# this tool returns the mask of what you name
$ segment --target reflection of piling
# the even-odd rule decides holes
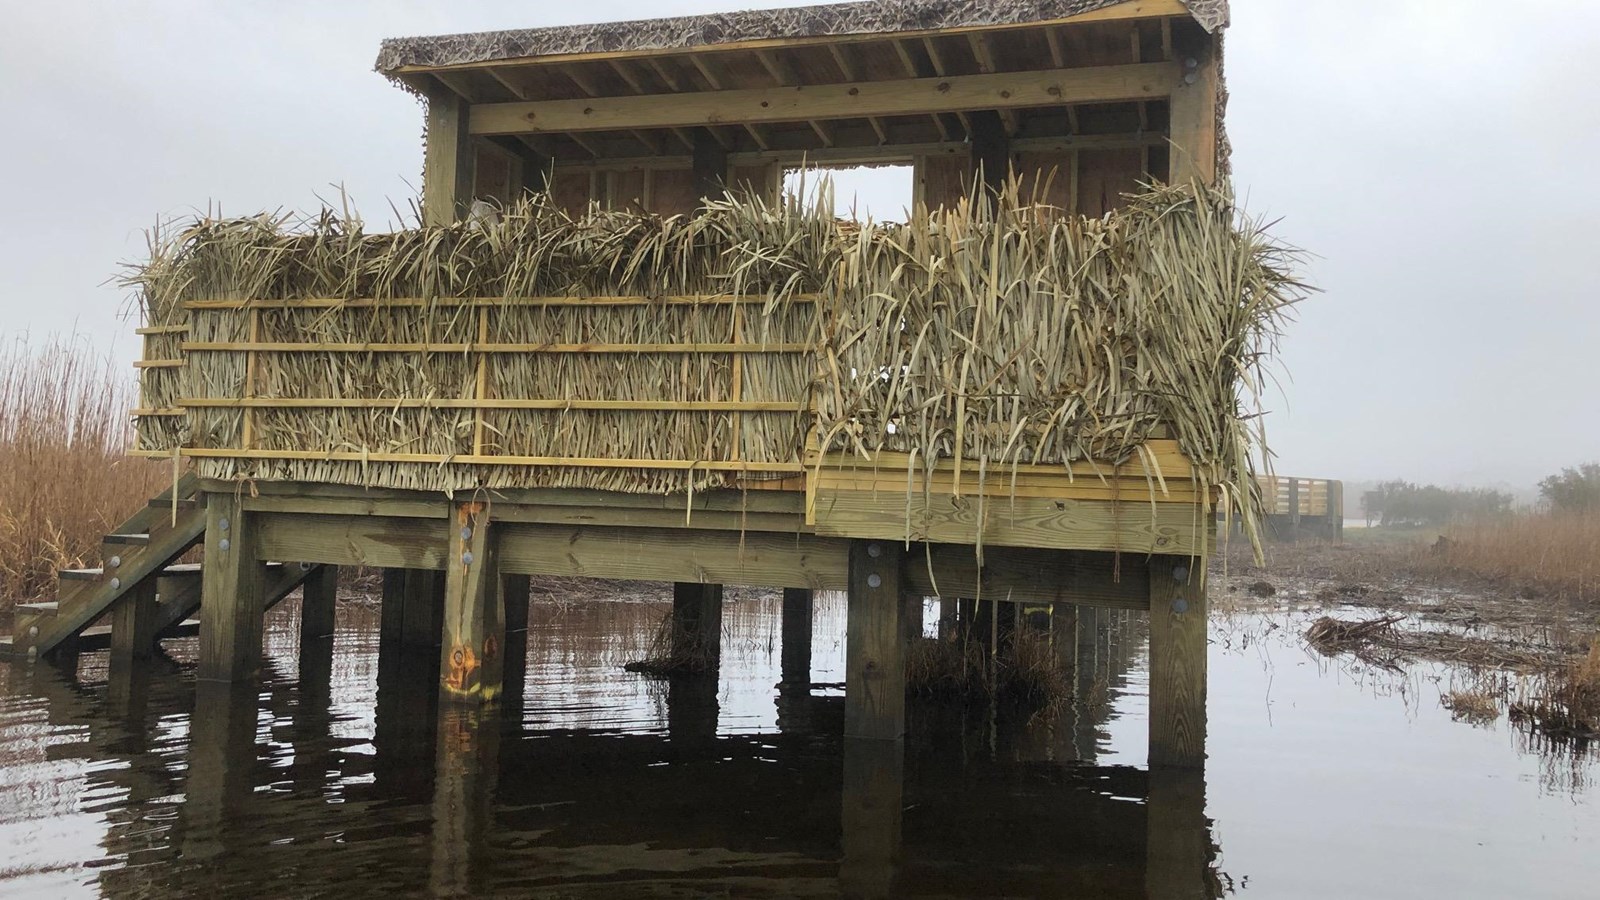
[[[252,778],[258,710],[256,681],[252,679],[233,682],[197,681],[195,689],[195,707],[190,722],[188,773],[185,787],[183,856],[197,860],[213,859],[224,854],[230,842],[230,824],[249,821],[245,813],[253,791]]]
[[[675,583],[671,630],[671,659],[682,667],[715,670],[720,660],[723,594],[722,585],[687,583]]]
[[[1205,815],[1205,782],[1203,769],[1158,768],[1150,771],[1148,803],[1146,889],[1149,900],[1210,900],[1222,896],[1220,885],[1212,867],[1214,855],[1209,822]]]
[[[500,766],[501,724],[497,709],[471,704],[450,704],[441,708],[436,756],[433,803],[432,858],[430,885],[434,896],[463,896],[474,893],[473,875],[487,847],[487,838],[492,831],[494,799]]]

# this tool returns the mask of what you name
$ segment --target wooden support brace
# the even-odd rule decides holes
[[[204,566],[202,577],[198,679],[204,681],[236,682],[254,677],[260,668],[267,568],[257,552],[253,515],[246,512],[238,494],[214,493],[207,496]]]
[[[904,545],[893,541],[857,541],[850,546],[847,600],[846,685],[845,737],[898,741],[904,736],[906,675],[905,671],[906,649],[902,620],[904,613]]]
[[[446,562],[444,615],[441,651],[441,702],[486,703],[497,700],[502,687],[505,633],[502,588],[494,556],[488,505],[480,503],[458,504],[449,532]]]
[[[112,631],[111,636],[110,659],[111,678],[114,680],[137,661],[148,659],[153,655],[156,640],[157,578],[148,578],[112,609],[111,619]]]
[[[1150,687],[1149,766],[1156,767],[1195,768],[1203,766],[1206,756],[1207,605],[1204,558],[1158,556],[1150,558]]]

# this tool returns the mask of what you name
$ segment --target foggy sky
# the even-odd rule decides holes
[[[1324,292],[1304,304],[1282,347],[1279,390],[1270,395],[1269,435],[1280,473],[1359,480],[1394,477],[1450,483],[1527,485],[1563,466],[1600,458],[1600,228],[1600,177],[1595,174],[1600,115],[1591,84],[1600,48],[1600,5],[1584,0],[1236,0],[1227,60],[1236,188],[1252,214],[1274,220],[1279,237],[1316,254],[1306,273]],[[212,207],[232,215],[337,202],[341,185],[372,225],[391,222],[390,203],[407,210],[420,183],[422,111],[417,101],[370,70],[381,38],[790,5],[795,0],[590,0],[584,4],[393,0],[46,3],[5,0],[0,35],[0,167],[5,213],[0,239],[0,339],[79,332],[88,346],[128,362],[138,353],[126,296],[105,281],[144,252],[143,230],[158,220]],[[851,184],[878,213],[908,192],[886,175]]]

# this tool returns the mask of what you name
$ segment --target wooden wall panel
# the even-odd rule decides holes
[[[1112,150],[1080,150],[1078,204],[1078,213],[1098,217],[1123,205],[1123,195],[1137,191],[1143,174],[1144,154],[1141,149],[1116,149]]]
[[[1069,211],[1075,209],[1074,190],[1076,155],[1071,152],[1022,152],[1014,156],[1014,169],[1021,178],[1021,192],[1024,200],[1050,205]]]
[[[693,213],[698,205],[694,173],[691,168],[674,170],[659,170],[652,173],[652,183],[650,211],[665,216],[683,215]]]
[[[550,190],[552,198],[556,205],[571,215],[580,214],[586,209],[591,199],[591,172],[587,170],[567,170],[557,169],[553,174]]]
[[[968,156],[951,154],[943,156],[931,156],[920,158],[917,169],[918,201],[931,209],[955,205],[967,195],[971,174],[971,162]]]
[[[734,166],[731,173],[730,188],[736,192],[749,192],[775,200],[781,191],[781,168],[775,163],[756,166]]]

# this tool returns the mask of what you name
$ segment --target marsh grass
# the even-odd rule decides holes
[[[910,695],[940,702],[990,704],[1000,708],[1032,714],[1047,714],[1057,710],[1071,697],[1071,686],[1053,651],[1048,634],[1022,628],[1012,637],[1013,646],[996,656],[980,642],[968,640],[957,634],[935,639],[921,639],[912,644],[907,662],[907,685]]]
[[[20,600],[54,595],[57,570],[97,564],[101,538],[171,482],[170,466],[125,456],[133,436],[129,416],[135,388],[109,357],[94,350],[83,336],[74,335],[35,343],[23,337],[0,347],[0,612],[7,612]]]
[[[1600,510],[1580,514],[1528,513],[1497,517],[1459,525],[1446,530],[1446,539],[1419,553],[1422,568],[1502,581],[1532,598],[1551,598],[1582,603],[1600,602]]]

